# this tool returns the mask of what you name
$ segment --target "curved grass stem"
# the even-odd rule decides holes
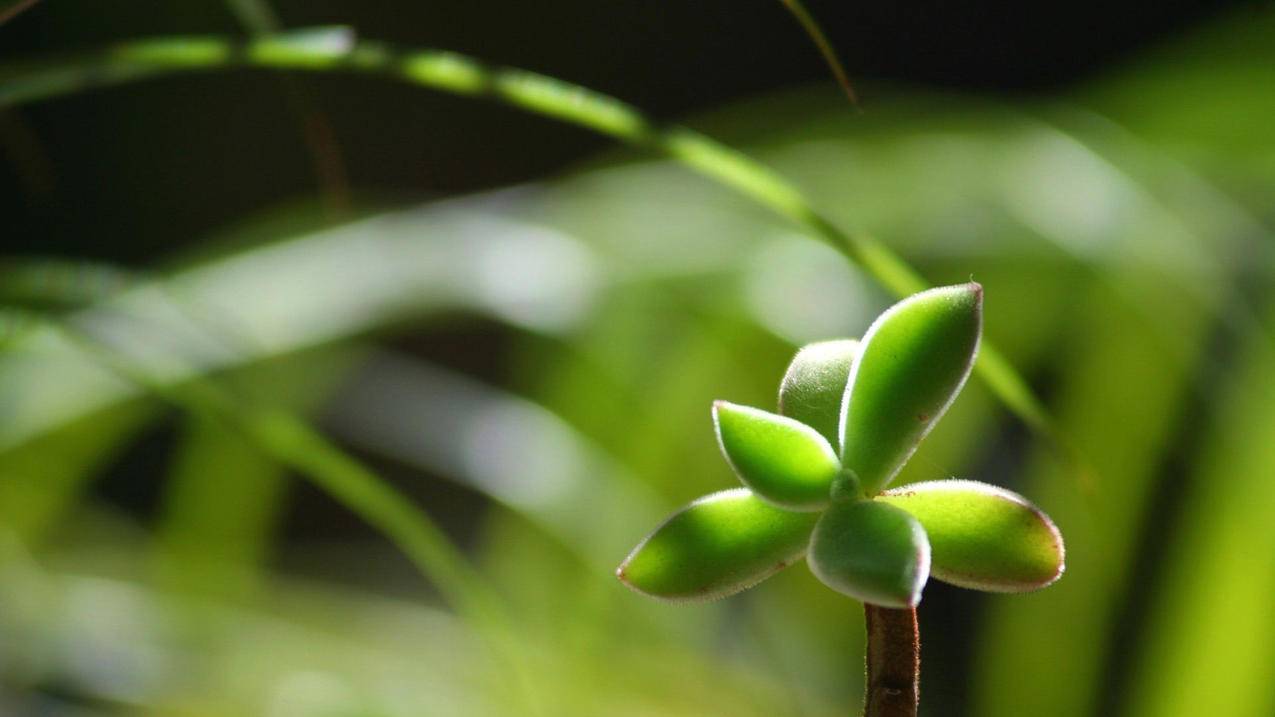
[[[814,207],[794,184],[749,156],[684,126],[655,124],[631,105],[579,86],[528,71],[488,66],[470,57],[445,51],[409,49],[378,42],[358,41],[347,27],[304,29],[246,40],[214,36],[174,36],[126,42],[86,55],[16,68],[0,68],[0,108],[44,100],[84,90],[184,72],[215,71],[239,66],[319,72],[343,71],[372,74],[455,94],[496,100],[532,113],[564,121],[664,155],[748,197],[834,247],[887,290],[901,299],[929,286],[919,273],[881,242],[866,234],[842,231]],[[983,342],[976,370],[1002,403],[1057,451],[1070,468],[1083,476],[1074,454],[1027,383],[988,341]]]
[[[852,104],[858,107],[858,98],[853,86],[836,50],[825,34],[817,21],[800,0],[781,0],[781,2],[794,17],[802,27],[811,41],[816,47],[828,68]]]
[[[19,15],[35,6],[40,0],[11,0],[5,3],[0,3],[0,25],[5,24]]]

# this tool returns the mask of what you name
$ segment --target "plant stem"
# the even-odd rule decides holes
[[[916,717],[919,697],[920,643],[916,608],[902,609],[885,608],[864,603],[867,636],[866,657],[866,681],[864,717]]]
[[[800,0],[780,0],[800,24],[820,53],[828,67],[852,104],[858,107],[858,99],[853,87],[836,51],[831,42],[826,37],[818,23],[805,7]]]
[[[0,9],[0,25],[3,25],[17,16],[36,5],[39,0],[16,0],[16,2],[9,3],[6,7]]]

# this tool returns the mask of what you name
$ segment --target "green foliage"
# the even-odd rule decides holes
[[[812,428],[796,420],[723,401],[716,401],[712,409],[719,442],[724,455],[742,482],[761,498],[771,501],[781,507],[797,510],[817,510],[827,505],[833,480],[841,470],[835,451],[823,437]]]
[[[996,592],[1017,592],[1037,589],[1053,583],[1064,570],[1064,550],[1061,535],[1048,517],[1017,494],[989,485],[972,481],[947,480],[912,484],[880,494],[878,501],[902,508],[917,519],[928,537],[932,555],[931,573],[934,577],[958,586]]]
[[[817,514],[784,511],[771,505],[744,489],[732,489],[701,498],[673,515],[641,543],[617,569],[617,577],[630,587],[652,596],[676,600],[713,600],[730,595],[752,586],[799,559],[805,554]]]
[[[823,513],[811,537],[808,560],[811,570],[825,585],[862,601],[890,608],[910,608],[920,602],[922,590],[930,573],[931,548],[925,531],[916,519],[903,510],[884,503],[865,501],[839,501]]]
[[[32,71],[0,67],[0,94],[0,108],[56,97],[69,92],[174,73],[245,65],[283,70],[314,71],[344,70],[387,75],[446,92],[475,96],[487,95],[528,111],[593,130],[643,148],[652,148],[735,191],[827,242],[892,293],[901,296],[923,289],[926,283],[904,259],[870,235],[843,231],[821,214],[795,185],[746,155],[691,129],[674,126],[660,130],[635,108],[613,98],[536,73],[509,69],[490,70],[474,59],[451,52],[402,50],[382,43],[357,42],[347,27],[302,28],[256,38],[242,46],[226,38],[199,36],[155,38],[120,45],[97,57],[48,63]],[[1020,376],[990,346],[984,351],[995,360],[983,362],[980,370],[994,393],[1043,437],[1058,441],[1048,416]]]
[[[922,484],[873,501],[955,399],[972,367],[982,328],[982,286],[972,283],[929,290],[895,304],[872,323],[862,344],[850,339],[813,344],[800,350],[790,364],[779,390],[781,411],[810,418],[829,431],[833,415],[841,416],[843,461],[816,428],[791,418],[718,400],[713,413],[721,450],[740,480],[755,493],[744,493],[750,503],[762,498],[784,509],[759,516],[764,525],[750,526],[748,513],[733,506],[729,518],[716,515],[721,494],[703,499],[675,515],[638,546],[618,571],[622,580],[652,595],[685,599],[721,597],[753,585],[789,563],[806,548],[796,533],[771,527],[785,511],[823,510],[809,543],[811,571],[828,587],[864,601],[892,608],[915,607],[931,571],[931,544],[926,532],[934,529],[935,576],[962,587],[1002,592],[1035,589],[1052,583],[1062,572],[1063,548],[1060,534],[1046,515],[1016,494],[966,480]]]
[[[847,385],[840,427],[843,465],[856,474],[866,495],[872,496],[887,486],[956,397],[970,371],[977,350],[982,324],[982,286],[971,284],[929,290],[898,303],[876,320],[867,332]]]
[[[981,717],[1269,715],[1271,548],[1271,302],[1249,289],[1271,284],[1269,200],[1275,181],[1270,122],[1273,18],[1248,12],[1136,57],[1128,68],[1030,101],[880,93],[860,116],[826,92],[790,92],[687,120],[706,134],[660,137],[668,161],[630,153],[529,184],[530,191],[461,197],[384,212],[391,198],[363,185],[362,221],[339,224],[311,203],[270,207],[266,218],[224,217],[244,231],[214,231],[196,256],[159,255],[148,265],[163,284],[104,281],[105,298],[82,276],[71,293],[4,271],[0,297],[50,311],[108,338],[157,383],[178,385],[195,377],[228,383],[273,357],[410,338],[413,347],[478,325],[502,337],[501,388],[409,355],[400,360],[433,376],[425,390],[367,357],[336,395],[305,381],[324,405],[323,430],[375,466],[391,461],[402,489],[463,542],[479,576],[492,582],[553,715],[836,715],[859,694],[856,614],[804,570],[786,571],[748,599],[673,610],[630,593],[605,574],[645,528],[726,476],[701,409],[720,392],[761,407],[783,362],[801,342],[860,332],[884,300],[816,241],[854,226],[890,253],[854,253],[895,294],[919,290],[918,276],[956,283],[972,273],[988,288],[987,337],[974,368],[1016,407],[1011,417],[974,381],[877,502],[895,504],[920,480],[1001,466],[1067,530],[1067,579],[1030,598],[981,601],[968,658],[967,713]],[[75,346],[38,326],[6,342],[0,364],[0,690],[13,710],[205,714],[534,714],[500,659],[491,659],[484,623],[411,579],[383,540],[309,536],[294,544],[199,550],[214,507],[277,536],[272,492],[217,482],[219,464],[178,458],[166,469],[127,464],[137,479],[163,484],[171,500],[192,473],[219,501],[170,501],[159,525],[121,512],[92,483],[161,424],[148,390],[113,376]],[[391,75],[552,112],[643,145],[650,127],[572,90],[535,92],[497,69],[445,53],[406,53]],[[3,70],[0,103],[30,101],[174,72],[175,68],[93,53]],[[235,599],[182,597],[146,578],[158,542],[181,538],[192,575],[215,576],[201,557],[236,559],[235,573],[264,588]],[[210,80],[186,75],[150,87],[13,110],[21,124],[86,104],[124,115],[170,89],[195,98]],[[776,333],[770,315],[723,297],[782,277],[826,300],[771,302],[835,328]],[[273,454],[239,435],[198,451],[307,471],[312,442],[273,434]],[[909,508],[930,537],[933,578],[944,580],[945,548],[992,535],[934,523],[957,506],[934,500]],[[1055,424],[1092,470],[1083,476],[1062,470],[1046,443],[1024,439],[1017,422]],[[152,138],[189,129],[162,112],[135,118],[136,131],[113,138],[120,151],[148,153]],[[810,415],[782,401],[779,413],[814,427],[837,449],[838,396]],[[489,260],[511,245],[576,281],[572,292],[525,261],[503,274]],[[269,57],[187,37],[186,60]],[[768,202],[781,220],[685,171],[688,164]],[[272,404],[278,391],[270,381],[230,391],[234,403]],[[431,492],[444,479],[490,505],[471,511]],[[1032,394],[1011,366],[1049,385],[1049,414]],[[371,512],[411,547],[411,532],[383,508]],[[1146,612],[1134,634],[1112,628],[1133,609]],[[950,662],[939,652],[925,655],[936,684]],[[555,324],[525,310],[534,305],[571,319]],[[352,56],[374,63],[378,46],[364,42]],[[747,154],[703,150],[707,136]],[[199,188],[198,161],[180,178]],[[213,120],[232,107],[200,106]],[[780,184],[747,173],[762,166]],[[164,676],[180,664],[180,685]]]
[[[853,362],[858,353],[858,341],[851,339],[812,343],[801,348],[790,364],[780,386],[779,401],[779,412],[806,424],[819,432],[840,452],[840,421],[842,400]]]

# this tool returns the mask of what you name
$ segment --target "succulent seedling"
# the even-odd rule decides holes
[[[744,487],[704,496],[672,515],[633,550],[616,571],[620,580],[641,593],[668,600],[701,601],[725,597],[754,585],[805,556],[814,575],[828,587],[864,602],[868,636],[866,716],[916,715],[918,696],[919,644],[915,610],[929,576],[962,587],[995,592],[1030,591],[1052,584],[1064,570],[1062,536],[1049,518],[1022,496],[990,485],[966,480],[939,480],[886,489],[960,391],[972,368],[981,336],[983,289],[972,283],[923,291],[894,305],[874,321],[861,341],[847,339],[808,344],[797,353],[780,384],[778,414],[721,401],[714,402],[713,415],[721,451]]]

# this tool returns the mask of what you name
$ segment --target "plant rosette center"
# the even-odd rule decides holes
[[[668,600],[705,600],[724,597],[754,585],[805,556],[814,575],[828,587],[869,604],[890,608],[915,608],[930,577],[962,587],[997,592],[1030,591],[1049,585],[1064,572],[1064,549],[1061,535],[1050,519],[1021,495],[984,483],[954,479],[917,483],[889,490],[892,481],[960,392],[974,363],[982,331],[983,289],[972,283],[923,291],[894,305],[875,320],[860,341],[845,339],[809,344],[796,354],[780,384],[778,414],[717,400],[711,409],[721,451],[744,487],[708,495],[677,511],[637,546],[616,571],[622,581],[639,592]]]

